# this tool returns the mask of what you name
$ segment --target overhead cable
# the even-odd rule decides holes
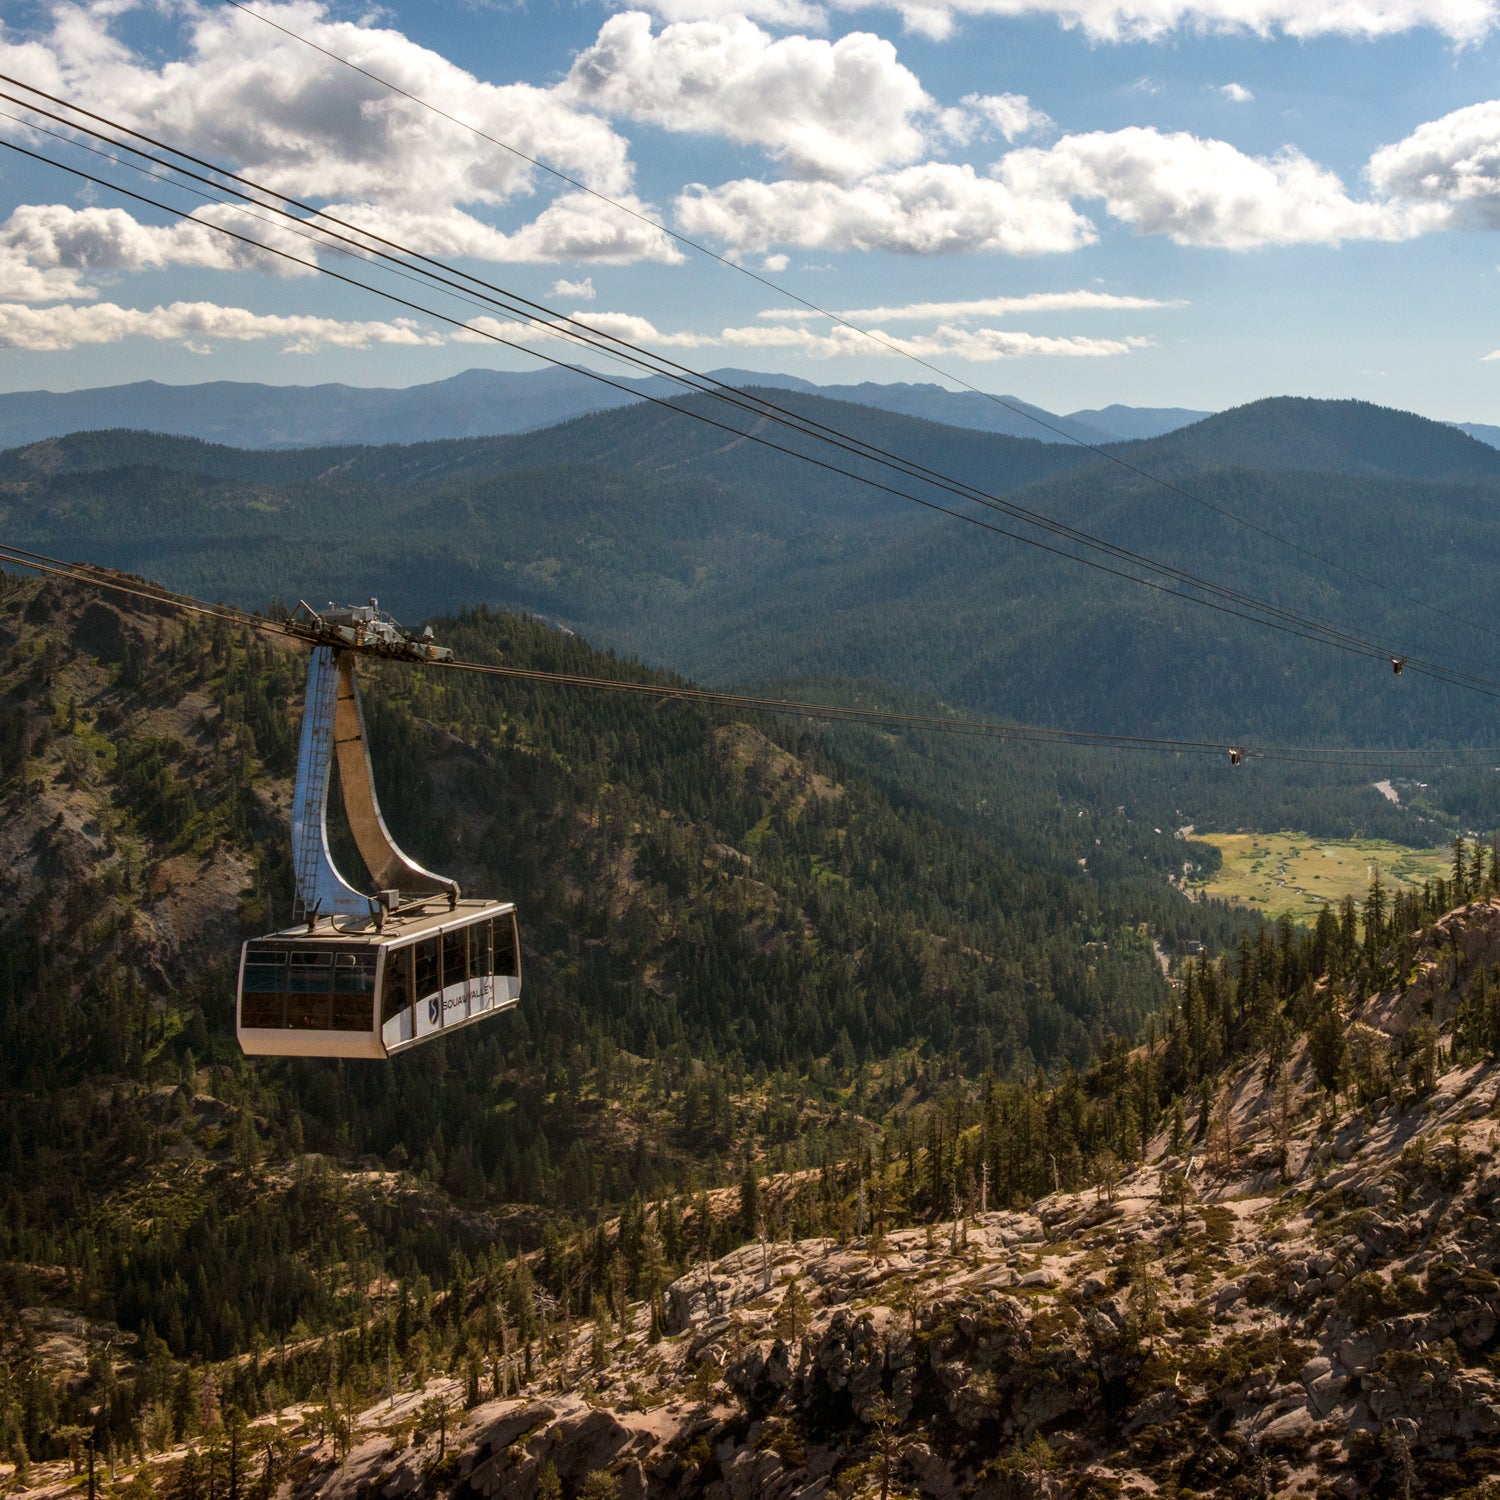
[[[1441,607],[1306,546],[1252,518],[1203,497],[1115,452],[1039,415],[1037,411],[986,390],[892,340],[814,302],[790,288],[551,165],[311,39],[240,0],[224,0],[226,4],[334,62],[641,223],[805,309],[1015,415],[1143,479],[1292,550],[1305,557],[1410,604],[1489,635],[1500,636],[1500,631],[1473,617]]]
[[[100,178],[8,141],[3,141],[9,148],[148,205],[183,218],[272,255],[371,292],[388,300],[479,336],[567,369],[668,409],[684,413],[719,429],[816,466],[825,470],[1043,550],[1084,564],[1143,586],[1310,640],[1316,640],[1359,655],[1410,665],[1414,671],[1462,685],[1474,686],[1478,691],[1489,691],[1494,685],[1472,675],[1457,672],[1406,654],[1394,653],[1387,647],[1359,637],[1348,631],[1276,606],[1247,594],[1193,574],[1067,525],[1043,514],[990,495],[894,455],[890,455],[870,444],[805,418],[758,397],[746,402],[744,394],[726,386],[716,390],[708,387],[721,385],[680,367],[662,369],[662,365],[672,366],[673,362],[638,349],[632,354],[623,352],[634,348],[623,341],[577,323],[566,331],[568,337],[598,348],[602,339],[617,347],[602,350],[618,357],[657,361],[640,366],[689,384],[695,379],[703,383],[693,387],[747,410],[758,417],[766,417],[802,434],[829,443],[864,459],[888,467],[1010,516],[1067,540],[1181,583],[1188,589],[1201,590],[1237,608],[1102,564],[1094,560],[986,522],[977,517],[931,501],[791,448],[768,439],[762,435],[716,421],[705,414],[664,399],[644,394],[596,371],[557,360],[533,348],[504,339],[488,330],[475,328],[438,311],[352,277],[343,275],[313,261],[306,261],[279,248],[211,221],[197,218],[183,209],[134,192],[106,179]],[[536,321],[534,314],[508,308],[509,315]],[[551,332],[558,331],[554,324],[538,324]],[[387,253],[360,248],[390,260]],[[526,302],[528,306],[550,313],[538,304]],[[259,204],[278,213],[285,213],[272,205]],[[424,273],[442,284],[443,278]],[[290,216],[298,225],[307,223]],[[320,226],[320,233],[331,233]],[[514,294],[500,293],[508,298]]]
[[[354,252],[405,268],[394,273],[410,281],[413,271],[470,305],[477,305],[471,290],[457,285],[454,276],[485,294],[481,300],[509,317],[612,358],[706,394],[758,416],[766,416],[824,442],[901,473],[1088,547],[1231,601],[1268,613],[1316,634],[1336,634],[1337,628],[1305,617],[1159,561],[978,489],[863,439],[857,438],[763,397],[732,386],[661,355],[417,251],[372,231],[287,195],[58,96],[0,73],[0,79],[39,97],[201,167],[213,173],[362,237],[356,241],[321,224],[317,229],[336,243],[329,247],[353,246]],[[304,237],[309,221],[273,203],[268,203],[113,137],[0,91],[1,97],[154,162],[172,171],[275,213],[289,221]],[[1365,642],[1371,649],[1364,653],[1424,670],[1433,664]],[[590,378],[603,378],[589,368],[567,364],[562,366]],[[606,381],[635,396],[644,395],[633,388]],[[1352,642],[1357,638],[1343,631],[1344,638]],[[728,429],[747,437],[753,436],[736,429]],[[1436,612],[1459,618],[1440,608]],[[916,498],[894,490],[908,500]],[[1139,471],[1145,479],[1154,477]]]
[[[423,264],[412,268],[471,305],[474,305],[473,297],[456,288],[449,276],[457,276],[474,285],[496,294],[501,301],[485,297],[512,318],[527,320],[553,334],[563,334],[596,350],[632,362],[658,376],[663,375],[696,390],[713,395],[758,415],[772,414],[774,420],[863,458],[893,468],[909,477],[921,479],[988,508],[994,509],[1094,550],[1099,550],[1129,563],[1185,583],[1190,587],[1214,593],[1220,597],[1264,613],[1274,614],[1285,621],[1317,635],[1340,635],[1351,644],[1359,639],[1347,632],[1265,603],[1245,593],[1202,578],[1056,521],[1052,518],[958,482],[927,467],[902,458],[862,439],[856,439],[756,395],[747,399],[747,394],[651,351],[644,350],[614,335],[610,335],[495,285],[400,245],[360,226],[326,214],[326,213],[60,97],[0,74],[0,78],[94,121],[99,121],[138,140],[145,140],[154,146],[358,234],[380,246],[386,246]],[[0,91],[0,95],[77,130],[83,130],[135,154],[145,156],[169,169],[220,190],[230,192],[236,198],[268,209],[289,220],[301,232],[308,223],[274,204],[267,204],[125,142],[105,135]],[[1369,649],[1363,653],[1390,660],[1399,672],[1410,661],[1417,670],[1425,670],[1433,665],[1403,654],[1392,653],[1371,643],[1363,642]],[[387,249],[371,251],[368,246],[318,225],[321,232],[367,254],[374,253],[380,259],[388,262],[394,258]],[[571,365],[565,366],[597,379],[597,372]],[[435,274],[424,267],[438,268],[449,273],[449,276]],[[550,322],[537,322],[537,313],[551,319]],[[891,490],[904,498],[917,499],[904,492]],[[398,272],[404,279],[412,279],[408,272]],[[742,437],[754,436],[732,428]],[[210,222],[210,227],[220,228],[209,221],[193,220],[198,223]],[[364,283],[353,283],[375,291]],[[181,215],[181,209],[167,209]],[[410,267],[410,261],[396,263]],[[283,253],[262,245],[273,253]],[[602,340],[611,347],[603,347]],[[846,476],[864,479],[864,476]],[[840,469],[834,472],[847,473]],[[1002,533],[1013,537],[1013,533]],[[258,244],[255,240],[247,243]]]
[[[1209,754],[1331,768],[1406,771],[1442,769],[1493,769],[1500,752],[1473,750],[1479,760],[1436,759],[1426,752],[1368,747],[1258,746],[1222,741],[1199,741],[1082,730],[806,701],[700,688],[688,684],[581,674],[455,659],[425,663],[434,670],[463,672],[534,684],[568,687],[830,722],[1032,743],[1181,754]],[[282,623],[224,604],[216,605],[98,565],[72,563],[8,543],[0,543],[0,561],[98,589],[238,627],[307,644],[307,637],[286,631]]]

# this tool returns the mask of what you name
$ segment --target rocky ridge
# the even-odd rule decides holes
[[[1476,1495],[1500,1493],[1500,1243],[1499,1066],[1452,1063],[1448,1038],[1500,959],[1500,899],[1467,905],[1418,936],[1410,981],[1401,991],[1374,995],[1343,1019],[1350,1088],[1335,1100],[1320,1087],[1304,1040],[1278,1072],[1261,1059],[1225,1081],[1200,1138],[1174,1156],[1160,1135],[1134,1170],[1082,1193],[1052,1194],[1022,1211],[978,1212],[941,1224],[790,1243],[753,1243],[681,1277],[666,1290],[664,1335],[653,1343],[644,1303],[624,1323],[574,1324],[520,1386],[510,1358],[485,1381],[494,1401],[440,1378],[353,1415],[343,1444],[309,1408],[281,1412],[279,1430],[300,1445],[274,1488],[289,1500],[398,1500],[441,1493],[457,1500],[709,1496],[716,1500],[889,1494],[981,1497],[1151,1495]],[[1358,1081],[1373,1055],[1400,1082],[1361,1105]],[[180,1451],[142,1469],[153,1489],[168,1483]],[[37,1494],[59,1493],[73,1480],[38,1469],[30,1478]]]

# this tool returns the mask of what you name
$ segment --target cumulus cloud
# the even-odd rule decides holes
[[[649,123],[671,131],[712,134],[761,148],[795,174],[847,180],[884,167],[914,161],[927,147],[924,122],[937,108],[914,74],[898,61],[893,44],[869,33],[853,32],[833,42],[801,35],[775,39],[748,19],[674,23],[654,32],[650,16],[629,11],[607,19],[594,43],[579,55],[560,92],[579,103],[611,115]]]
[[[1371,39],[1396,35],[1418,29],[1434,29],[1460,44],[1476,44],[1496,28],[1497,10],[1494,0],[832,0],[842,10],[878,8],[896,10],[908,30],[942,41],[952,34],[958,17],[1051,15],[1066,29],[1082,29],[1092,40],[1108,42],[1159,40],[1175,33],[1281,35],[1303,38],[1333,35]]]
[[[1094,226],[1054,190],[1041,197],[1019,192],[1008,183],[979,175],[968,165],[931,162],[877,175],[850,186],[826,182],[737,180],[716,188],[691,187],[676,200],[676,215],[691,234],[712,236],[739,252],[762,253],[777,245],[823,249],[928,254],[995,252],[1024,255],[1069,251],[1095,239]]]
[[[985,125],[1002,136],[1008,143],[1021,136],[1050,126],[1052,122],[1045,113],[1033,107],[1025,95],[1007,93],[998,95],[969,94],[962,99],[962,104]]]
[[[651,17],[634,10],[607,19],[594,44],[579,55],[560,91],[572,99],[608,114],[677,132],[713,135],[762,149],[792,177],[852,183],[928,155],[937,144],[999,134],[1007,141],[1051,125],[1050,118],[1021,94],[969,94],[958,107],[941,108],[883,38],[855,31],[832,42],[800,35],[775,39],[744,16],[654,28]]]
[[[584,192],[560,194],[534,219],[508,233],[459,208],[420,210],[393,208],[379,214],[379,232],[423,254],[439,258],[470,258],[500,263],[552,263],[560,261],[586,261],[604,264],[624,264],[648,260],[675,265],[684,257],[670,237],[643,220],[653,210],[632,195],[621,195],[618,208]],[[370,215],[358,205],[333,205],[329,211],[350,222],[370,224]]]
[[[709,20],[726,21],[745,18],[784,30],[798,29],[819,32],[826,29],[828,17],[824,6],[815,0],[644,0],[644,7],[667,22]]]
[[[768,253],[776,246],[931,255],[984,252],[1022,255],[1069,252],[1098,239],[1098,226],[1079,206],[1099,201],[1108,216],[1145,234],[1166,236],[1178,244],[1232,250],[1364,240],[1401,241],[1458,224],[1500,228],[1500,106],[1499,102],[1456,112],[1375,155],[1366,174],[1375,193],[1356,197],[1334,173],[1289,146],[1270,156],[1251,156],[1224,141],[1142,127],[1066,136],[1045,147],[1018,147],[1003,155],[983,177],[966,165],[930,161],[849,183],[737,180],[715,187],[693,185],[677,198],[676,214],[690,233],[715,237],[736,253]],[[1002,310],[993,300],[974,315]]]
[[[205,302],[180,302],[147,310],[126,308],[105,301],[81,306],[34,307],[16,303],[0,304],[0,347],[36,352],[68,350],[82,345],[108,344],[133,337],[180,343],[199,351],[214,341],[280,340],[288,353],[311,353],[330,347],[361,349],[376,345],[435,346],[444,338],[404,318],[386,322],[345,321],[313,316],[266,315]]]
[[[1401,240],[1436,226],[1436,215],[1395,202],[1353,200],[1338,177],[1289,147],[1272,157],[1250,157],[1226,142],[1132,126],[1124,130],[1066,136],[1047,148],[1022,148],[1008,154],[996,168],[999,178],[1021,198],[1101,199],[1109,215],[1149,234],[1163,234],[1180,244],[1241,250],[1264,245],[1334,244],[1347,239]]]
[[[571,298],[585,301],[594,301],[596,292],[591,278],[586,278],[580,281],[574,281],[566,279],[559,279],[552,284],[551,295]]]
[[[486,234],[475,213],[525,197],[548,185],[525,159],[273,30],[236,9],[184,7],[186,52],[170,62],[130,49],[111,29],[121,6],[112,0],[57,1],[43,34],[22,42],[0,29],[0,68],[65,96],[108,99],[112,115],[155,136],[194,143],[194,149],[294,197],[332,204],[373,227],[399,224],[428,247],[474,245],[454,253],[500,252],[497,258],[674,259],[662,236],[641,226],[587,225],[572,193],[515,235]],[[600,114],[558,88],[489,84],[390,28],[331,20],[315,0],[262,5],[259,9],[308,39],[524,153],[547,160],[590,187],[618,198],[630,194],[633,173],[626,142]]]
[[[1471,105],[1420,126],[1406,138],[1373,154],[1366,173],[1377,190],[1415,203],[1461,227],[1491,229],[1500,227],[1500,104],[1500,100]]]
[[[1227,100],[1234,103],[1247,103],[1253,101],[1255,95],[1249,88],[1236,82],[1229,82],[1219,87],[1218,92]]]
[[[0,296],[26,302],[93,296],[99,276],[178,266],[231,270],[256,265],[279,274],[311,274],[279,256],[268,255],[214,230],[211,223],[220,223],[306,259],[311,253],[306,243],[286,228],[260,223],[232,208],[205,209],[201,217],[161,226],[143,224],[123,209],[94,207],[80,209],[58,205],[19,205],[0,228]]]

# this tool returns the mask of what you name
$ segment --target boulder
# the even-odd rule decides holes
[[[670,1284],[666,1290],[667,1316],[667,1333],[679,1334],[710,1320],[723,1317],[734,1304],[734,1282],[727,1278],[706,1276],[700,1271],[687,1273]]]
[[[473,1446],[483,1454],[503,1450],[544,1424],[555,1420],[558,1414],[556,1407],[537,1402],[527,1404],[505,1413],[493,1421],[477,1429],[472,1439]]]
[[[579,1485],[587,1475],[610,1467],[632,1443],[633,1435],[610,1411],[598,1409],[555,1424],[529,1445],[537,1471],[550,1461],[566,1484]]]
[[[1303,1447],[1315,1437],[1317,1432],[1317,1420],[1305,1406],[1298,1406],[1274,1418],[1259,1430],[1260,1442],[1267,1447]]]
[[[1154,1392],[1139,1404],[1125,1423],[1125,1433],[1132,1436],[1143,1429],[1167,1422],[1175,1415],[1179,1405],[1179,1395],[1175,1389],[1168,1388]]]
[[[726,1368],[725,1379],[730,1388],[748,1408],[765,1407],[773,1404],[792,1383],[793,1369],[791,1350],[784,1340],[761,1341],[749,1346]]]
[[[1331,1372],[1327,1372],[1312,1380],[1307,1386],[1309,1406],[1320,1417],[1327,1417],[1342,1398],[1345,1378]]]
[[[956,1500],[958,1488],[951,1468],[924,1443],[916,1443],[907,1448],[903,1455],[904,1463],[914,1479],[921,1494],[927,1500]]]

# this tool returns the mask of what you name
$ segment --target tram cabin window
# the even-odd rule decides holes
[[[375,980],[375,953],[251,943],[246,952],[241,1021],[243,1027],[309,1030],[364,1031],[372,1027]]]
[[[421,940],[413,946],[414,968],[414,998],[419,1001],[437,992],[439,988],[439,945],[437,937]]]
[[[492,972],[501,975],[515,975],[519,973],[518,957],[515,945],[515,927],[510,920],[502,919],[490,924],[494,932]]]
[[[409,946],[387,952],[382,990],[382,1023],[391,1019],[410,1006],[413,1002],[412,972],[413,948]]]
[[[466,982],[468,970],[467,948],[469,933],[467,928],[442,933],[443,973],[443,988],[462,987]]]
[[[468,928],[468,962],[467,973],[471,981],[493,974],[493,923],[487,921]]]

